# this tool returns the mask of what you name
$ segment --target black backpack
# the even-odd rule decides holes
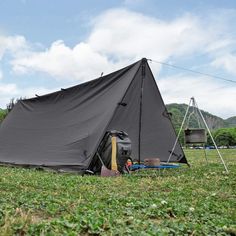
[[[120,173],[124,173],[125,167],[126,164],[128,159],[131,159],[131,141],[126,132],[113,130],[111,131],[107,131],[102,140],[99,146],[97,151],[96,156],[90,166],[91,166],[90,170],[91,170],[95,173],[100,173],[102,165],[103,164],[109,169],[113,169],[113,171],[115,167]]]

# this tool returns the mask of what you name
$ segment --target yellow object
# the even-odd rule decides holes
[[[117,155],[117,150],[116,141],[116,137],[112,137],[111,139],[112,145],[112,153],[111,166],[111,170],[115,170],[116,171],[118,170],[116,157]]]

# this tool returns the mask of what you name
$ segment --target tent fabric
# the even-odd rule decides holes
[[[167,161],[176,138],[175,133],[159,91],[146,59],[143,59],[120,70],[99,78],[76,86],[53,93],[29,99],[21,100],[15,105],[13,109],[2,123],[0,129],[0,163],[27,166],[41,166],[55,169],[76,170],[87,170],[94,157],[97,149],[104,135],[107,130],[118,130],[127,132],[132,142],[132,158],[135,160],[144,160],[145,158],[158,157],[163,161]],[[170,161],[187,163],[187,161],[181,147],[178,143]]]

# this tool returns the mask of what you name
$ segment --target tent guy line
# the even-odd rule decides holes
[[[202,75],[214,78],[225,81],[233,83],[236,83],[236,81],[234,80],[228,79],[218,76],[210,74],[197,71],[183,67],[178,66],[171,64],[155,60],[151,59],[147,59],[148,61],[163,65],[178,69],[187,71],[193,73]]]

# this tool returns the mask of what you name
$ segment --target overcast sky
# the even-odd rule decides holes
[[[236,81],[236,0],[230,0],[225,1],[219,0],[122,0],[85,0],[0,0],[0,107],[5,108],[6,103],[13,97],[30,97],[36,94],[43,94],[99,77],[102,72],[106,74],[136,61],[144,57],[163,62],[176,65],[205,73],[212,74]],[[150,63],[165,103],[188,103],[190,98],[194,95],[200,108],[224,118],[236,115],[236,84],[160,65],[156,63]]]

